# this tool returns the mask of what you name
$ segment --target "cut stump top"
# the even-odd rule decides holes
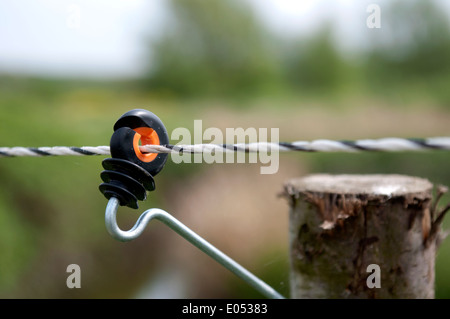
[[[385,175],[381,174],[365,175],[341,175],[315,174],[299,178],[292,179],[287,182],[285,186],[287,191],[292,195],[296,193],[309,192],[347,194],[353,194],[358,195],[363,194],[393,197],[402,196],[418,193],[428,193],[432,190],[433,186],[429,180],[421,178],[403,175]]]

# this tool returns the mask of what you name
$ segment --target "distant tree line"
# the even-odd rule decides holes
[[[151,45],[151,62],[146,79],[146,87],[182,97],[216,95],[249,95],[274,92],[325,94],[339,92],[346,88],[354,86],[374,91],[422,85],[431,89],[438,97],[450,102],[450,95],[447,88],[450,83],[450,29],[448,16],[432,1],[411,0],[393,1],[382,13],[382,30],[370,33],[370,46],[349,58],[343,55],[336,45],[333,35],[333,26],[329,23],[308,38],[299,37],[289,41],[278,38],[267,30],[245,2],[234,0],[169,0],[171,15],[162,35]]]

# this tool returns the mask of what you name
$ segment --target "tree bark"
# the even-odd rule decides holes
[[[427,180],[419,178],[399,175],[330,175],[318,174],[288,181],[285,185],[285,191],[290,203],[290,218],[291,298],[434,298],[435,264],[435,256],[440,237],[440,225],[444,212],[434,220],[432,197],[433,185]],[[379,266],[379,288],[375,287],[377,271],[372,265]]]

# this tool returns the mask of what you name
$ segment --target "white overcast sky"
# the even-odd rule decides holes
[[[141,39],[164,32],[161,27],[166,13],[163,0],[14,0],[0,0],[0,73],[44,74],[57,76],[110,77],[132,77],[139,74],[146,47]],[[266,25],[275,32],[288,36],[292,34],[310,32],[328,17],[336,23],[337,40],[345,47],[364,43],[365,22],[368,15],[366,11],[368,4],[375,3],[382,7],[390,0],[248,0]],[[440,0],[444,7],[450,11],[450,1]]]

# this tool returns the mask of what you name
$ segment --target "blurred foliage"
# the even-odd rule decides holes
[[[243,1],[218,0],[214,1],[202,0],[185,1],[179,0],[173,0],[169,2],[172,10],[172,16],[167,23],[167,29],[159,40],[152,45],[152,60],[155,64],[155,68],[152,72],[149,81],[152,88],[169,90],[171,94],[186,96],[198,95],[237,94],[248,94],[270,89],[273,84],[279,81],[280,71],[270,47],[270,38]]]
[[[291,89],[302,94],[306,91],[315,94],[330,94],[337,93],[345,83],[345,78],[348,73],[348,66],[338,50],[335,46],[333,40],[331,24],[327,24],[316,33],[308,39],[299,39],[286,49],[286,58],[284,63],[285,75],[287,82],[291,87]]]
[[[450,96],[448,86],[450,79],[450,25],[448,15],[431,1],[414,0],[406,3],[402,1],[393,1],[388,10],[383,11],[383,20],[382,33],[376,33],[372,34],[370,50],[367,54],[367,77],[369,84],[374,85],[379,89],[381,87],[385,89],[393,84],[393,89],[399,88],[404,90],[412,85],[416,88],[418,83],[422,90],[426,90],[448,105]]]
[[[173,0],[169,2],[172,15],[166,25],[165,31],[158,40],[150,44],[152,67],[148,72],[145,88],[151,88],[169,96],[184,97],[220,96],[233,98],[237,96],[286,94],[301,95],[327,94],[335,96],[347,91],[349,87],[362,90],[367,93],[384,94],[395,97],[413,89],[416,93],[430,96],[446,107],[450,101],[450,92],[447,88],[450,81],[450,30],[447,15],[432,1],[413,0],[409,1],[393,1],[382,8],[382,29],[366,29],[370,45],[365,49],[349,55],[338,49],[332,23],[328,22],[311,35],[282,39],[269,32],[255,17],[252,11],[243,2],[222,0],[218,1],[196,0],[190,1]]]
[[[399,80],[406,80],[411,77],[416,78],[443,76],[448,76],[450,69],[450,26],[448,16],[430,1],[422,1],[414,0],[405,5],[401,2],[393,2],[389,10],[383,16],[383,36],[372,39],[372,47],[369,57],[374,66],[373,71],[382,78],[384,73],[391,74],[390,78],[384,75],[384,79]]]

